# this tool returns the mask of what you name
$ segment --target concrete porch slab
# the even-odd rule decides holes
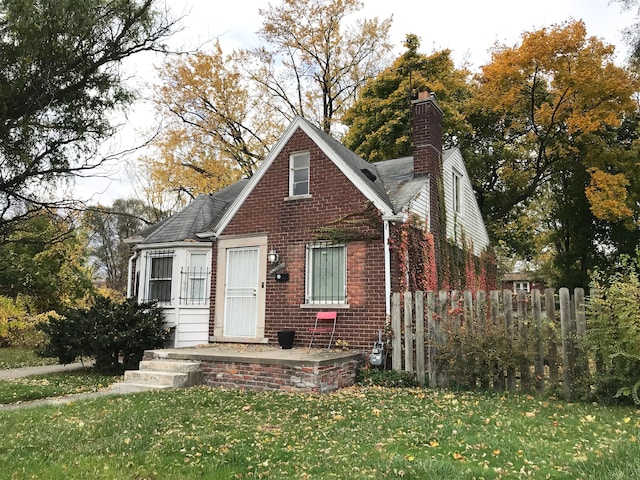
[[[196,347],[150,350],[145,352],[144,360],[188,360],[202,362],[202,380],[205,385],[229,388],[241,388],[253,390],[279,390],[309,393],[322,393],[353,385],[357,370],[364,362],[363,352],[343,351],[331,351],[303,348],[283,349],[273,346],[228,344],[216,344]]]
[[[354,360],[363,360],[363,352],[341,351],[330,351],[313,349],[310,351],[306,348],[281,349],[276,347],[262,347],[246,348],[230,346],[226,347],[194,347],[152,350],[145,352],[145,357],[150,356],[157,359],[180,360],[187,360],[229,362],[258,363],[270,364],[315,366],[332,364],[337,361]]]

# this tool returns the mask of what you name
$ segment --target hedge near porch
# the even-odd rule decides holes
[[[46,339],[45,344],[40,353],[44,356],[55,357],[65,365],[83,357],[95,358],[95,368],[102,371],[120,371],[126,368],[136,368],[143,355],[145,350],[164,346],[169,331],[164,326],[163,311],[153,302],[139,303],[132,298],[119,302],[106,297],[97,297],[94,304],[88,308],[75,308],[64,311],[60,317],[52,318],[40,325],[40,329],[45,333]]]

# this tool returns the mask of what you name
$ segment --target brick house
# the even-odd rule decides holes
[[[413,103],[413,156],[370,164],[301,117],[295,118],[253,176],[212,195],[202,195],[180,212],[142,232],[129,242],[135,244],[130,271],[130,294],[142,300],[156,298],[165,309],[168,324],[175,326],[175,347],[211,342],[274,343],[279,330],[296,330],[296,345],[305,345],[309,340],[308,330],[319,310],[338,311],[336,337],[356,348],[369,348],[389,317],[391,292],[400,289],[400,269],[398,257],[388,240],[398,226],[411,220],[437,237],[468,238],[476,254],[488,245],[488,238],[459,149],[442,150],[442,113],[434,96],[424,92]],[[440,232],[441,204],[447,212],[446,232]],[[444,192],[444,201],[440,201],[439,192]]]
[[[508,272],[503,274],[501,281],[501,285],[502,289],[511,290],[516,293],[520,290],[530,293],[532,289],[537,289],[543,291],[546,287],[545,283],[535,272],[525,271],[519,271],[517,272]]]

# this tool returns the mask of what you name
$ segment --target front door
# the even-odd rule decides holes
[[[230,248],[226,250],[226,268],[224,314],[224,336],[229,337],[248,337],[253,338],[257,336],[258,311],[258,296],[262,294],[259,283],[259,246],[248,246],[239,248]]]

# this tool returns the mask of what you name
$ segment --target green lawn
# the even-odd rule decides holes
[[[8,348],[0,348],[0,369],[7,369],[54,364],[58,363],[57,359],[53,358],[45,358],[37,356],[34,349],[15,347]]]
[[[201,388],[100,398],[66,405],[0,412],[0,478],[67,479],[280,479],[285,478],[308,479],[344,478],[355,479],[409,478],[414,479],[623,479],[640,478],[640,409],[566,403],[529,397],[372,387],[356,387],[321,396],[268,392],[260,393]]]
[[[117,381],[121,380],[122,376],[112,376],[93,373],[92,369],[88,368],[80,370],[43,375],[39,375],[7,380],[0,380],[0,404],[14,403],[64,395],[97,391],[107,387]]]

